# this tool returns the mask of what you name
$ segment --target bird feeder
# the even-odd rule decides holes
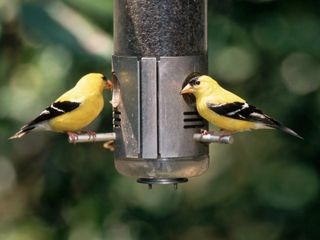
[[[207,59],[206,0],[185,1],[181,0],[172,1],[164,0],[116,0],[114,4],[114,54],[112,60],[114,76],[113,80],[115,89],[113,94],[120,94],[114,99],[119,99],[119,103],[114,103],[113,117],[114,131],[117,137],[115,141],[115,166],[120,173],[129,176],[137,177],[139,183],[154,184],[164,184],[186,182],[187,178],[200,175],[207,170],[209,162],[208,151],[208,145],[195,141],[192,136],[202,128],[206,128],[206,124],[193,107],[189,106],[179,93],[186,78],[191,72],[200,72],[204,74],[207,72]]]
[[[139,183],[151,184],[175,184],[186,182],[188,178],[201,175],[208,169],[209,161],[208,150],[208,142],[229,142],[230,139],[219,139],[215,136],[208,135],[204,136],[200,134],[200,129],[207,129],[207,124],[198,114],[191,99],[181,97],[180,92],[187,79],[196,73],[207,74],[207,0],[193,0],[189,1],[181,0],[116,0],[114,4],[114,54],[112,58],[113,78],[113,97],[111,102],[113,106],[113,125],[114,133],[104,136],[100,135],[101,139],[115,139],[115,167],[123,175],[135,177]]]

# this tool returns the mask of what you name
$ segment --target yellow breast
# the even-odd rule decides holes
[[[103,108],[104,102],[103,96],[101,94],[95,95],[87,96],[83,101],[78,108],[72,111],[59,116],[51,120],[50,124],[54,131],[62,132],[71,131],[77,131],[82,129],[88,125],[99,115]]]

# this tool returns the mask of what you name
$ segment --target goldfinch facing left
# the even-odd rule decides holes
[[[302,137],[292,130],[286,127],[277,121],[268,116],[254,106],[248,104],[245,100],[221,87],[215,80],[208,76],[202,75],[191,79],[187,85],[182,89],[181,94],[192,93],[196,99],[196,106],[199,113],[205,119],[218,127],[223,131],[227,131],[229,133],[224,135],[230,135],[237,132],[247,131],[253,129],[277,129],[302,139]]]
[[[20,138],[32,131],[44,130],[58,132],[66,132],[73,140],[77,136],[76,132],[82,129],[92,122],[100,113],[102,111],[104,104],[103,93],[102,95],[103,89],[107,89],[111,88],[111,82],[105,78],[102,74],[96,73],[91,73],[82,77],[73,88],[62,95],[42,112],[41,112],[39,116],[22,127],[16,134],[9,138],[10,139]],[[94,136],[95,132],[89,131],[88,133]]]

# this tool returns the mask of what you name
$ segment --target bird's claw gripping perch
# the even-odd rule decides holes
[[[76,138],[71,138],[69,134],[69,142],[72,143],[80,143],[97,142],[104,142],[117,139],[116,138],[116,134],[114,132],[106,133],[96,133],[92,131],[85,131],[87,132],[77,135],[76,134]]]
[[[86,134],[87,137],[88,135],[88,141],[91,142],[95,142],[96,140],[96,132],[89,130],[87,131],[80,131],[76,133],[72,132],[67,132],[67,133],[69,137],[69,142],[73,144],[75,144],[79,142],[79,136],[84,136],[81,134]]]
[[[202,136],[209,134],[209,132],[205,129],[201,129],[200,132]]]
[[[91,141],[94,142],[96,141],[96,132],[89,130],[84,132],[87,133],[89,137],[89,140],[93,140]]]
[[[67,132],[67,133],[69,137],[69,142],[73,144],[75,144],[78,140],[78,134],[77,134],[73,132]]]

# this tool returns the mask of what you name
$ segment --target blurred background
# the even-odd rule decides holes
[[[64,134],[42,133],[31,134],[20,140],[8,141],[8,137],[15,133],[21,125],[32,119],[60,94],[71,87],[84,74],[90,72],[103,72],[110,78],[112,46],[112,0],[18,1],[0,0],[0,240],[82,240],[119,239],[123,240],[146,239],[224,239],[233,240],[320,239],[320,197],[319,193],[320,147],[319,141],[320,117],[320,2],[311,0],[240,0],[208,0],[208,25],[209,71],[222,85],[238,94],[295,130],[304,137],[304,141],[276,131],[257,131],[237,135],[233,145],[211,145],[211,166],[203,176],[190,179],[188,183],[179,185],[178,192],[169,186],[157,186],[151,191],[144,185],[135,183],[135,179],[119,175],[114,168],[112,154],[103,148],[101,144],[68,144]],[[98,131],[110,131],[111,107],[107,104],[102,115],[91,127]],[[108,92],[105,99],[111,99]]]

